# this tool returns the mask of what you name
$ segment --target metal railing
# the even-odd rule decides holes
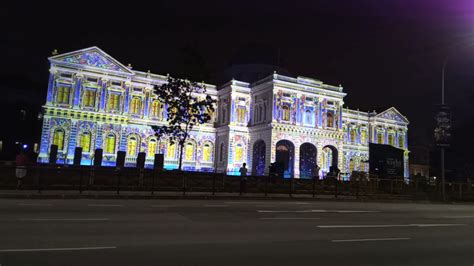
[[[35,165],[27,168],[27,174],[22,180],[21,189],[36,190],[40,193],[46,190],[77,190],[80,194],[84,191],[115,191],[118,195],[122,191],[144,191],[153,194],[166,191],[180,192],[183,196],[191,192],[204,192],[213,195],[217,193],[235,193],[240,195],[244,193],[259,193],[265,196],[277,193],[286,194],[290,197],[297,195],[306,195],[310,197],[317,197],[323,195],[336,198],[341,197],[370,198],[391,197],[395,198],[441,200],[441,184],[437,183],[432,184],[421,181],[406,182],[402,179],[385,179],[381,178],[359,179],[351,181],[342,181],[334,178],[325,180],[309,179],[280,178],[268,176],[248,176],[245,182],[238,176],[229,176],[222,173],[175,171],[158,171],[150,169],[81,166],[57,165]],[[450,200],[474,200],[474,189],[472,184],[459,182],[453,183],[447,182],[445,189]],[[15,189],[18,185],[14,166],[1,166],[0,171],[0,189]]]

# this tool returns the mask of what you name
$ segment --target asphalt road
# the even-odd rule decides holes
[[[449,265],[474,265],[474,205],[455,205],[371,203],[304,201],[241,200],[237,201],[207,200],[0,200],[0,266],[29,265],[247,265]]]

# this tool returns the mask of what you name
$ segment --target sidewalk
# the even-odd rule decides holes
[[[312,194],[292,194],[292,195],[280,193],[269,193],[266,197],[264,193],[246,193],[242,195],[238,193],[220,192],[216,192],[214,196],[209,192],[186,192],[184,195],[183,192],[161,191],[155,191],[153,195],[150,191],[121,191],[118,195],[116,191],[84,191],[80,193],[76,190],[47,190],[40,193],[36,190],[0,190],[0,199],[187,199],[216,200],[249,199],[274,200],[312,200],[335,201],[370,201],[403,202],[407,203],[412,202],[430,202],[425,200],[414,200],[410,197],[405,196],[383,195],[360,196],[359,198],[354,196],[342,195],[335,196],[333,195],[317,195],[313,198]]]

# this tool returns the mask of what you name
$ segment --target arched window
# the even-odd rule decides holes
[[[352,173],[355,169],[355,163],[353,159],[350,159],[349,166],[349,172]]]
[[[152,117],[161,118],[163,118],[163,104],[158,101],[159,100],[154,100],[152,103],[151,109],[151,113]]]
[[[69,102],[70,88],[67,86],[59,86],[57,89],[57,103],[62,104],[68,104]]]
[[[241,143],[237,143],[239,144],[236,144],[235,149],[235,162],[242,162],[243,160],[243,153],[244,153],[243,149],[243,145]]]
[[[208,162],[210,162],[212,159],[212,145],[209,143],[205,143],[203,147],[203,161]]]
[[[109,111],[119,111],[120,109],[120,95],[116,93],[109,93],[108,103],[107,103]]]
[[[148,148],[147,153],[148,151],[147,156],[150,157],[154,157],[154,156],[156,153],[157,143],[156,139],[152,138],[148,141]]]
[[[395,138],[393,134],[389,134],[388,137],[388,144],[394,146],[395,144]]]
[[[84,153],[85,152],[90,152],[91,140],[91,133],[87,131],[82,133],[80,139],[80,147],[82,147]]]
[[[137,151],[137,137],[133,136],[131,137],[129,137],[127,143],[127,154],[128,156],[132,156],[136,155]]]
[[[109,133],[106,138],[105,143],[105,153],[110,154],[114,154],[115,152],[116,141],[116,137],[115,134],[111,133]]]
[[[368,131],[362,130],[361,135],[361,144],[366,144],[367,140],[367,132]]]
[[[313,125],[313,114],[312,110],[308,108],[307,110],[306,108],[305,115],[305,124],[311,125],[312,123]]]
[[[221,143],[220,145],[219,156],[219,160],[221,163],[224,159],[224,143]]]
[[[245,118],[246,110],[245,106],[239,106],[237,109],[237,122],[240,123],[245,123]]]
[[[64,130],[60,129],[56,129],[54,132],[53,137],[53,144],[58,146],[58,150],[63,150],[64,146],[64,137],[65,133]]]
[[[177,146],[173,143],[169,142],[168,144],[167,151],[167,158],[170,159],[175,159],[176,147]]]
[[[185,147],[185,161],[193,161],[195,151],[194,146],[196,145],[192,144],[194,143],[188,142]]]
[[[138,97],[133,97],[131,101],[130,112],[132,114],[139,115],[141,110],[141,99]]]
[[[331,128],[334,127],[334,116],[332,112],[327,112],[327,127]]]
[[[356,131],[353,127],[350,131],[350,142],[355,143],[356,141]]]
[[[289,106],[285,105],[282,108],[282,120],[285,121],[290,121],[290,110]]]
[[[83,106],[88,107],[94,107],[95,105],[95,103],[96,91],[91,89],[85,89],[83,96]]]
[[[398,144],[399,148],[405,148],[405,136],[403,135],[399,135],[398,140],[399,138]]]
[[[383,132],[377,132],[377,142],[378,144],[382,144],[384,143],[383,138]]]

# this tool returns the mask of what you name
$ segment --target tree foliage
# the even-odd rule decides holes
[[[196,125],[200,125],[211,121],[211,116],[215,109],[215,105],[216,101],[206,94],[206,86],[202,83],[195,82],[176,78],[168,77],[167,83],[157,86],[154,89],[159,101],[165,104],[167,125],[151,126],[155,131],[155,135],[161,138],[165,136],[169,137],[171,144],[179,144],[179,171],[182,167],[183,148],[189,136],[189,134]]]

